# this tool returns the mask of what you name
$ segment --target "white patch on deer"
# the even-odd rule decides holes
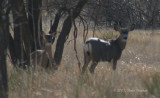
[[[110,42],[109,41],[105,41],[105,40],[94,37],[95,38],[89,38],[87,41],[93,40],[98,41],[102,42],[100,43],[105,43],[106,45],[110,45]]]
[[[84,51],[85,53],[89,52],[91,55],[92,49],[91,43],[86,43],[84,46]]]

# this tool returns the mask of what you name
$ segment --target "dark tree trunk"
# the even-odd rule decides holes
[[[76,7],[73,11],[73,13],[72,11],[64,22],[61,33],[60,34],[57,41],[56,48],[54,56],[54,61],[55,67],[54,65],[55,69],[56,69],[60,63],[61,61],[63,52],[64,44],[68,35],[69,35],[72,25],[72,21],[79,15],[83,7],[87,2],[89,0],[79,0],[79,1]]]
[[[19,62],[20,63],[25,61],[24,55],[26,54],[24,50],[23,43],[22,33],[23,33],[21,29],[23,28],[21,28],[24,23],[23,24],[20,18],[22,17],[21,12],[22,12],[22,8],[23,6],[19,4],[17,0],[15,0],[15,5],[14,3],[12,11],[13,15],[13,17],[14,23],[13,21],[14,25],[14,43],[16,55]]]
[[[23,0],[14,0],[13,8],[12,8],[14,28],[14,38],[16,54],[18,59],[19,59],[20,63],[24,64],[23,63],[25,60],[27,64],[28,66],[30,61],[30,60],[29,56],[31,48],[31,46],[33,42],[33,38],[32,38],[28,24],[27,16],[25,10],[25,8]]]
[[[20,22],[18,18],[18,14],[17,16],[16,12],[17,14],[16,10],[13,10],[13,19],[15,19],[14,22],[14,44],[16,52],[15,50],[15,52],[18,60],[20,64],[21,61],[24,61],[25,53],[23,45],[22,36],[22,32],[20,30]]]
[[[72,22],[71,17],[68,17],[64,22],[63,27],[61,33],[58,38],[56,46],[56,48],[54,56],[54,63],[56,64],[55,66],[56,68],[58,64],[59,66],[62,57],[64,45],[67,35],[68,36],[72,26]]]
[[[42,0],[28,0],[28,10],[29,12],[28,17],[29,23],[31,30],[32,35],[34,39],[34,45],[31,47],[33,47],[32,51],[37,50],[35,49],[40,49],[41,47],[41,43],[39,41],[39,35],[40,37],[39,33],[41,33],[42,27],[43,26],[39,26],[42,24],[41,21],[42,23],[40,15],[41,14],[41,10],[40,9],[42,4]]]
[[[8,46],[10,54],[12,62],[12,63],[15,67],[17,61],[17,57],[15,52],[16,52],[14,45],[14,40],[9,32],[9,48]]]
[[[52,45],[54,43],[57,32],[58,25],[61,17],[62,9],[60,9],[57,13],[55,17],[54,23],[53,24],[50,29],[49,34],[53,35],[52,36]]]
[[[6,53],[7,55],[6,49],[7,51],[8,38],[9,28],[8,17],[7,15],[3,15],[5,14],[1,12],[3,11],[0,11],[0,17],[1,15],[0,20],[0,43],[1,41],[0,48],[0,98],[8,98],[8,86],[7,75],[6,60]]]

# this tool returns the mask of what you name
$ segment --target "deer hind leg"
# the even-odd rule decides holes
[[[93,75],[94,72],[94,68],[95,69],[98,63],[99,62],[92,62],[90,69],[90,71]]]
[[[109,68],[110,70],[112,66],[113,68],[113,59],[112,59],[108,62]]]

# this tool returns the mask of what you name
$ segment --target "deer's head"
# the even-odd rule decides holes
[[[114,30],[118,31],[120,33],[119,38],[120,39],[123,41],[127,41],[128,37],[128,35],[129,31],[133,31],[135,27],[135,24],[133,24],[128,28],[122,28],[115,24],[114,26]]]
[[[47,43],[51,43],[52,42],[52,38],[51,34],[46,34],[45,36],[45,40]]]

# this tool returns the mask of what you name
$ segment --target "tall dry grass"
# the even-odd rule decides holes
[[[129,98],[127,97],[136,98],[149,97],[158,96],[157,93],[160,89],[155,88],[155,86],[152,87],[155,83],[150,81],[151,78],[153,80],[155,72],[160,72],[160,39],[159,41],[160,35],[160,31],[156,31],[134,30],[136,31],[130,32],[128,42],[126,48],[123,52],[121,59],[118,62],[116,71],[112,71],[112,69],[107,62],[100,62],[95,70],[95,74],[93,75],[90,74],[88,70],[84,76],[81,76],[78,67],[77,60],[75,59],[75,55],[73,47],[73,36],[71,32],[69,38],[65,44],[62,62],[58,70],[54,72],[51,68],[46,70],[38,67],[34,70],[30,69],[28,70],[14,69],[10,63],[9,64],[10,60],[8,58],[8,63],[9,97],[12,98]],[[77,43],[78,56],[80,59],[82,66],[83,64],[83,41],[82,34],[79,30],[78,34]],[[104,37],[109,38],[116,38],[117,34],[113,30],[109,29],[110,30],[101,30],[101,32],[97,31],[96,36],[104,38]],[[88,37],[91,37],[92,33],[90,30]],[[53,45],[53,52],[56,46]],[[156,81],[157,85],[160,85],[160,83]],[[155,80],[158,81],[160,80]]]

